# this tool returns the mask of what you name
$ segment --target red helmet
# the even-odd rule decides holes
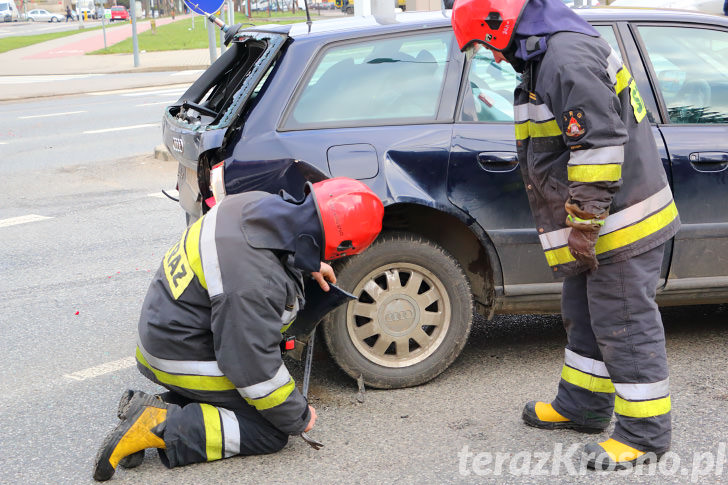
[[[382,222],[384,211],[383,204],[377,195],[363,183],[353,179],[342,177],[324,180],[313,184],[308,184],[313,195],[316,206],[323,230],[324,242],[324,259],[329,260],[360,253],[372,243],[382,229]]]
[[[529,0],[457,0],[452,11],[452,25],[459,46],[462,52],[477,43],[481,43],[496,51],[502,51],[508,48],[513,38],[515,30],[524,8]]]

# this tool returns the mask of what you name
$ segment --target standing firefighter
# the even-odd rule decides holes
[[[300,202],[283,193],[250,192],[226,197],[186,231],[179,242],[167,252],[144,300],[138,328],[137,365],[142,374],[170,391],[158,397],[138,391],[126,391],[119,404],[120,423],[105,440],[96,457],[94,479],[102,481],[111,478],[118,463],[128,468],[141,464],[145,448],[158,448],[164,465],[172,467],[241,455],[272,453],[284,447],[289,437],[312,429],[317,415],[298,390],[282,361],[280,346],[282,335],[303,305],[303,273],[311,273],[325,291],[329,289],[325,279],[336,282],[332,268],[322,261],[360,253],[375,239],[382,227],[383,207],[381,201],[366,185],[352,179],[334,178],[307,186],[307,196]]]
[[[607,428],[613,411],[618,419],[612,436],[604,442],[586,444],[587,466],[612,470],[661,456],[669,449],[671,437],[669,382],[663,326],[654,300],[666,241],[679,230],[679,218],[637,86],[619,56],[597,32],[559,0],[457,0],[451,21],[461,50],[470,58],[482,44],[493,52],[496,62],[505,60],[522,74],[522,83],[516,88],[514,112],[517,147],[524,183],[546,258],[556,276],[564,276],[562,310],[568,342],[557,395],[552,403],[529,402],[522,413],[525,423],[543,429],[567,428],[585,432],[601,432]]]

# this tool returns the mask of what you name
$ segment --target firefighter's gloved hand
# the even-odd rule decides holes
[[[600,214],[594,214],[582,210],[578,204],[573,202],[567,201],[565,207],[568,214],[566,224],[572,228],[567,243],[572,256],[579,262],[589,267],[592,271],[598,268],[598,262],[595,251],[595,246],[599,236],[599,232],[609,212],[605,211]]]

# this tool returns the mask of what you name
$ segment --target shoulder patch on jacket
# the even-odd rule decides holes
[[[563,131],[566,136],[573,140],[577,140],[586,134],[587,127],[585,113],[580,109],[567,110],[562,114],[564,130]]]

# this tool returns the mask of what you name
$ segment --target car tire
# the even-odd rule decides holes
[[[462,351],[470,332],[473,318],[473,300],[468,279],[457,261],[436,243],[411,233],[394,232],[383,234],[365,253],[347,259],[337,269],[337,282],[343,288],[352,291],[358,299],[340,307],[326,317],[323,327],[326,342],[332,357],[347,374],[356,379],[361,375],[368,386],[385,389],[415,386],[429,381],[445,371]]]

